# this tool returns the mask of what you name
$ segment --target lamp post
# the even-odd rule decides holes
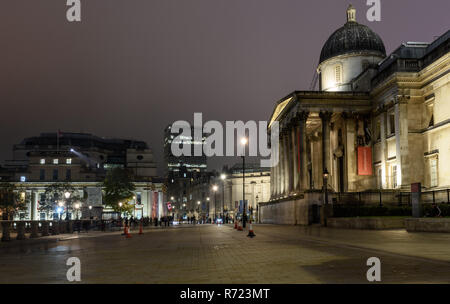
[[[324,198],[324,205],[327,205],[328,203],[328,195],[327,186],[329,174],[327,168],[325,168],[323,174],[323,180]]]
[[[213,188],[212,188],[214,192],[214,216],[216,220],[217,218],[217,193],[218,187],[217,185],[213,185]]]
[[[208,197],[206,198],[207,202],[206,215],[206,223],[208,222],[209,214],[209,210],[210,206],[209,204],[210,198]]]
[[[77,221],[79,218],[78,213],[80,206],[80,204],[78,203],[75,204],[76,213],[76,217]]]
[[[66,199],[66,220],[69,220],[69,208],[68,208],[69,206],[68,201],[71,195],[71,193],[67,191],[64,194],[64,195]]]
[[[222,186],[222,216],[221,216],[223,219],[224,215],[224,198],[225,186],[225,182],[226,176],[225,174],[221,174]]]
[[[59,216],[59,220],[62,220],[63,206],[64,206],[63,202],[60,201],[58,204],[58,206],[59,206],[57,210],[58,210]]]
[[[245,147],[248,141],[246,137],[243,137],[241,140],[241,144],[243,147],[243,152],[242,157],[243,163],[242,178],[243,194],[242,192],[243,198],[243,212],[242,216],[243,228],[247,227],[246,226],[246,213],[245,194]]]

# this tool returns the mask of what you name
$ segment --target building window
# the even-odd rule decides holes
[[[40,178],[41,182],[43,180],[45,180],[45,169],[40,169]]]
[[[336,65],[335,68],[335,82],[337,83],[341,83],[342,79],[342,76],[341,65]]]
[[[382,189],[382,170],[380,167],[377,171],[377,179],[378,189]]]
[[[40,159],[40,164],[45,164],[45,159]]]
[[[381,138],[381,125],[380,120],[377,120],[375,123],[375,136],[376,140],[380,140]]]
[[[389,116],[389,134],[387,135],[391,135],[395,134],[395,114],[393,113],[391,113],[387,116]]]
[[[397,188],[397,166],[395,165],[393,166],[392,167],[392,184],[393,188]]]
[[[66,180],[71,180],[71,169],[67,169],[66,172]]]
[[[53,172],[53,180],[58,180],[58,169],[54,169]]]
[[[432,158],[434,159],[430,159],[430,187],[437,187],[438,185],[437,162],[437,158]]]
[[[59,163],[58,159],[53,159],[53,164],[58,164]]]
[[[71,158],[67,158],[66,160],[66,164],[72,164],[72,159]]]

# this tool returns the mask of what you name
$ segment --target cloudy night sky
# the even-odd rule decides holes
[[[82,22],[70,24],[66,18],[66,0],[2,0],[0,12],[0,94],[1,106],[0,135],[0,160],[11,159],[12,145],[27,137],[36,136],[43,132],[88,132],[99,136],[132,138],[146,141],[153,150],[161,173],[163,166],[163,129],[173,120],[193,120],[193,112],[203,112],[203,120],[267,120],[272,112],[275,102],[295,90],[308,90],[324,43],[331,34],[345,23],[349,0],[129,0],[82,0]],[[367,25],[382,37],[388,54],[405,41],[430,42],[450,28],[450,0],[382,0],[381,22],[368,22],[365,16],[368,8],[365,0],[353,0],[359,22]],[[210,164],[217,167],[224,160]]]

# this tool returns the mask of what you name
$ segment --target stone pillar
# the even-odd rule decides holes
[[[298,139],[299,125],[298,121],[294,121],[296,122],[292,124],[291,132],[290,132],[292,147],[291,155],[292,155],[291,169],[292,175],[292,192],[298,192],[299,190],[299,183],[300,177],[298,169],[299,164],[298,159],[299,144]]]
[[[356,144],[355,146],[356,140],[356,123],[354,115],[347,113],[342,113],[345,120],[345,133],[346,139],[345,144],[346,150],[345,148],[345,153],[347,169],[347,191],[351,192],[357,190],[357,163]]]
[[[283,173],[282,171],[283,179],[283,186],[284,190],[283,192],[283,196],[288,196],[289,194],[289,171],[290,173],[289,166],[289,139],[287,126],[283,131]]]
[[[331,172],[330,151],[330,122],[332,114],[331,112],[320,112],[320,114],[319,115],[322,121],[322,167],[324,172],[326,168],[330,174]]]
[[[286,186],[287,190],[285,194],[290,195],[294,192],[293,183],[295,171],[293,152],[294,148],[295,142],[292,137],[292,132],[293,128],[292,124],[289,124],[289,127],[286,132],[286,141],[287,145],[286,154],[286,162],[287,160],[286,173],[287,181]]]
[[[42,229],[41,236],[49,236],[49,222],[47,221],[43,221],[42,224]]]
[[[283,174],[284,170],[283,171],[284,163],[284,136],[283,132],[280,132],[280,138],[279,149],[280,153],[279,154],[280,156],[278,168],[278,182],[277,180],[278,188],[278,197],[282,197],[284,193],[284,178]]]
[[[301,112],[299,116],[299,134],[300,156],[300,189],[303,191],[309,189],[308,172],[307,144],[306,123],[309,113],[310,112]]]
[[[387,160],[388,156],[387,152],[386,133],[386,112],[382,112],[380,116],[380,127],[381,149],[381,166],[382,174],[381,179],[382,185],[382,189],[386,189],[388,187],[387,182],[388,173],[387,172]]]
[[[38,232],[38,221],[31,221],[31,233],[30,238],[37,238],[39,237]]]
[[[395,127],[396,149],[397,174],[398,176],[397,183],[401,188],[405,189],[409,189],[410,183],[411,183],[410,178],[409,170],[410,166],[409,162],[408,137],[408,118],[407,105],[405,100],[404,102],[402,97],[395,106]]]
[[[16,239],[19,240],[24,240],[25,238],[25,222],[21,221],[20,221],[18,222],[17,223],[17,235]]]

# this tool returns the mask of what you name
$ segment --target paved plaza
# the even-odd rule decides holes
[[[69,283],[66,278],[67,269],[66,262],[69,257],[78,257],[81,262],[81,283],[286,283],[367,283],[366,274],[369,267],[365,264],[369,257],[378,257],[381,261],[381,283],[450,283],[450,234],[412,233],[401,230],[373,231],[329,229],[331,228],[266,225],[254,225],[256,237],[250,240],[245,232],[235,231],[231,225],[197,225],[146,230],[144,235],[133,234],[131,239],[127,239],[119,233],[103,233],[97,232],[59,236],[59,241],[51,238],[37,242],[13,242],[0,245],[0,283]]]

